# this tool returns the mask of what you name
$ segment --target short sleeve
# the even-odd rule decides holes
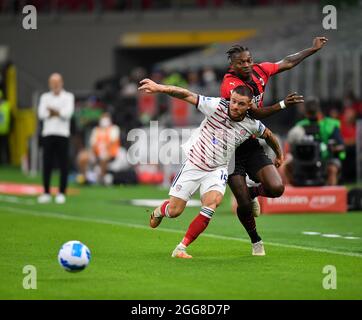
[[[259,120],[255,120],[255,126],[254,130],[255,128],[254,135],[257,137],[261,137],[264,133],[266,128],[264,124],[260,121]]]
[[[262,66],[263,71],[265,71],[269,77],[275,74],[279,71],[279,65],[276,63],[266,62],[262,62],[264,63],[260,63],[261,68]]]
[[[221,97],[229,100],[231,95],[231,91],[236,87],[236,83],[234,82],[229,82],[231,81],[224,80],[221,85],[220,90]]]
[[[209,116],[213,115],[216,111],[221,99],[222,98],[207,97],[200,95],[198,97],[198,101],[196,106],[198,110],[207,116]]]

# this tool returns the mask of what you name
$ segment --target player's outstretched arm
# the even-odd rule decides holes
[[[256,105],[252,104],[254,105],[249,109],[248,113],[254,118],[258,120],[260,120],[270,116],[280,111],[281,110],[297,104],[305,102],[304,101],[304,99],[302,95],[298,95],[297,93],[289,93],[286,98],[275,104],[261,108],[257,108]]]
[[[278,73],[292,68],[297,65],[306,58],[311,55],[318,51],[327,43],[328,39],[325,37],[318,37],[314,38],[312,47],[308,48],[294,54],[290,55],[289,55],[282,60],[276,63],[279,65],[278,69]]]
[[[283,152],[278,140],[275,135],[274,135],[270,129],[266,128],[262,136],[260,137],[263,139],[265,139],[266,143],[271,147],[276,156],[276,158],[274,160],[274,164],[277,168],[281,166],[284,161],[284,157]]]
[[[140,91],[144,91],[144,92],[152,94],[157,93],[164,93],[176,98],[184,100],[194,105],[197,105],[198,95],[186,89],[180,87],[168,85],[165,85],[159,84],[147,78],[140,81],[140,87],[137,89]]]

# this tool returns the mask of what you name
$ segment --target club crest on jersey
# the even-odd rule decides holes
[[[245,136],[247,132],[245,129],[241,129],[240,131],[240,135],[243,136]]]
[[[218,145],[218,139],[215,137],[212,138],[212,143],[216,145],[217,143]]]

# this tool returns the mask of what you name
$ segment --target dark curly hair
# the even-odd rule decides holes
[[[246,47],[239,45],[233,45],[226,53],[229,61],[231,61],[232,56],[237,53],[240,53],[245,51],[249,51],[250,50]]]

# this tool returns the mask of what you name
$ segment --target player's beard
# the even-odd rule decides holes
[[[245,114],[241,115],[236,118],[233,117],[230,112],[230,108],[228,108],[228,115],[231,120],[235,122],[239,122],[243,120],[245,118]]]

